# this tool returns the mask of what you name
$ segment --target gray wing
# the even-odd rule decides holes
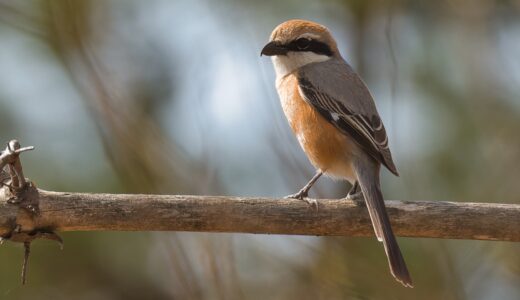
[[[378,114],[372,97],[367,87],[361,79],[343,59],[331,59],[331,60],[302,67],[297,74],[300,92],[305,100],[321,113],[320,114],[337,128],[354,139],[362,148],[375,159],[384,165],[394,174],[398,175],[388,144],[388,137],[381,119]]]

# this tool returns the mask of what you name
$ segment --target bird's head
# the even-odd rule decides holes
[[[261,55],[271,56],[278,77],[284,76],[307,64],[321,62],[325,61],[333,57],[340,56],[336,43],[328,29],[326,27],[314,22],[302,20],[289,20],[277,26],[272,32],[269,43],[265,45],[261,52]]]

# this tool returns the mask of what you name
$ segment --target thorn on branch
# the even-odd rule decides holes
[[[22,272],[21,274],[22,284],[26,284],[26,277],[28,266],[28,262],[30,254],[30,247],[32,242],[37,239],[44,239],[54,241],[59,243],[61,249],[63,249],[63,241],[61,237],[54,232],[41,229],[37,229],[30,232],[23,232],[18,224],[15,228],[8,236],[0,238],[0,244],[2,244],[6,239],[12,242],[23,243],[24,247],[24,258],[22,266]]]
[[[23,174],[23,171],[19,155],[24,152],[29,151],[35,148],[32,146],[22,148],[20,144],[17,140],[11,140],[7,145],[5,150],[0,152],[0,173],[3,172],[6,167],[9,174],[11,188],[9,189],[19,190],[23,189],[27,183],[27,182]],[[0,181],[4,184],[4,180],[0,174]]]
[[[17,140],[11,140],[7,145],[5,150],[0,151],[0,188],[7,187],[11,195],[7,201],[10,204],[16,205],[20,208],[28,212],[28,220],[33,221],[34,217],[39,215],[39,196],[38,191],[31,182],[24,177],[21,161],[19,157],[21,153],[28,151],[33,150],[33,146],[22,148],[20,144]],[[22,284],[26,284],[26,277],[31,243],[36,239],[43,239],[52,240],[58,242],[63,249],[63,241],[56,233],[51,230],[38,228],[28,231],[24,231],[18,219],[20,215],[19,213],[14,222],[12,231],[5,236],[0,237],[0,244],[7,240],[24,244],[24,259],[22,267]]]
[[[24,259],[22,267],[22,271],[21,275],[22,285],[25,285],[26,281],[26,276],[28,264],[28,261],[30,253],[30,242],[24,242]]]

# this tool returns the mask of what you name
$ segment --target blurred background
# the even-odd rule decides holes
[[[290,131],[279,104],[274,85],[275,75],[269,59],[258,55],[274,26],[290,18],[306,18],[328,26],[338,41],[343,55],[368,83],[386,126],[401,178],[383,170],[383,190],[387,199],[414,200],[438,200],[519,203],[520,185],[520,1],[309,1],[212,1],[208,0],[14,1],[0,0],[0,143],[15,138],[38,149],[23,157],[25,173],[43,189],[76,192],[200,194],[279,197],[297,191],[314,172]],[[185,233],[77,233],[64,233],[65,246],[62,252],[52,242],[38,241],[33,246],[27,286],[20,286],[22,246],[7,243],[0,248],[0,299],[520,299],[520,246],[516,243],[399,238],[416,287],[405,290],[390,276],[382,245],[373,238],[329,238],[264,235]],[[349,185],[323,178],[312,192],[313,197],[344,197]]]

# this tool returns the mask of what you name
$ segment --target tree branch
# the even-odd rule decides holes
[[[366,207],[362,203],[343,199],[333,200],[320,200],[318,210],[313,209],[304,201],[283,199],[175,195],[95,194],[54,192],[37,189],[33,183],[24,177],[20,157],[21,153],[35,148],[31,147],[21,148],[19,141],[12,140],[0,154],[0,242],[7,240],[24,244],[25,253],[22,268],[22,283],[25,283],[31,242],[37,239],[46,239],[55,241],[62,245],[62,240],[54,231],[191,231],[313,235],[346,236],[373,236],[373,231]],[[386,205],[395,233],[400,236],[415,237],[516,241],[520,241],[520,204],[463,203],[451,202],[417,202],[387,201]]]
[[[99,194],[66,193],[37,190],[40,213],[20,223],[17,208],[6,203],[5,194],[0,191],[0,232],[2,236],[12,230],[12,222],[18,215],[17,224],[22,223],[22,231],[38,229],[65,231],[193,231],[315,235],[338,236],[373,236],[373,231],[366,208],[348,200],[319,200],[319,211],[312,209],[305,203],[298,200],[207,196]],[[520,241],[520,205],[512,204],[437,202],[418,202],[387,201],[386,205],[395,233],[400,236],[413,237],[515,241]]]

